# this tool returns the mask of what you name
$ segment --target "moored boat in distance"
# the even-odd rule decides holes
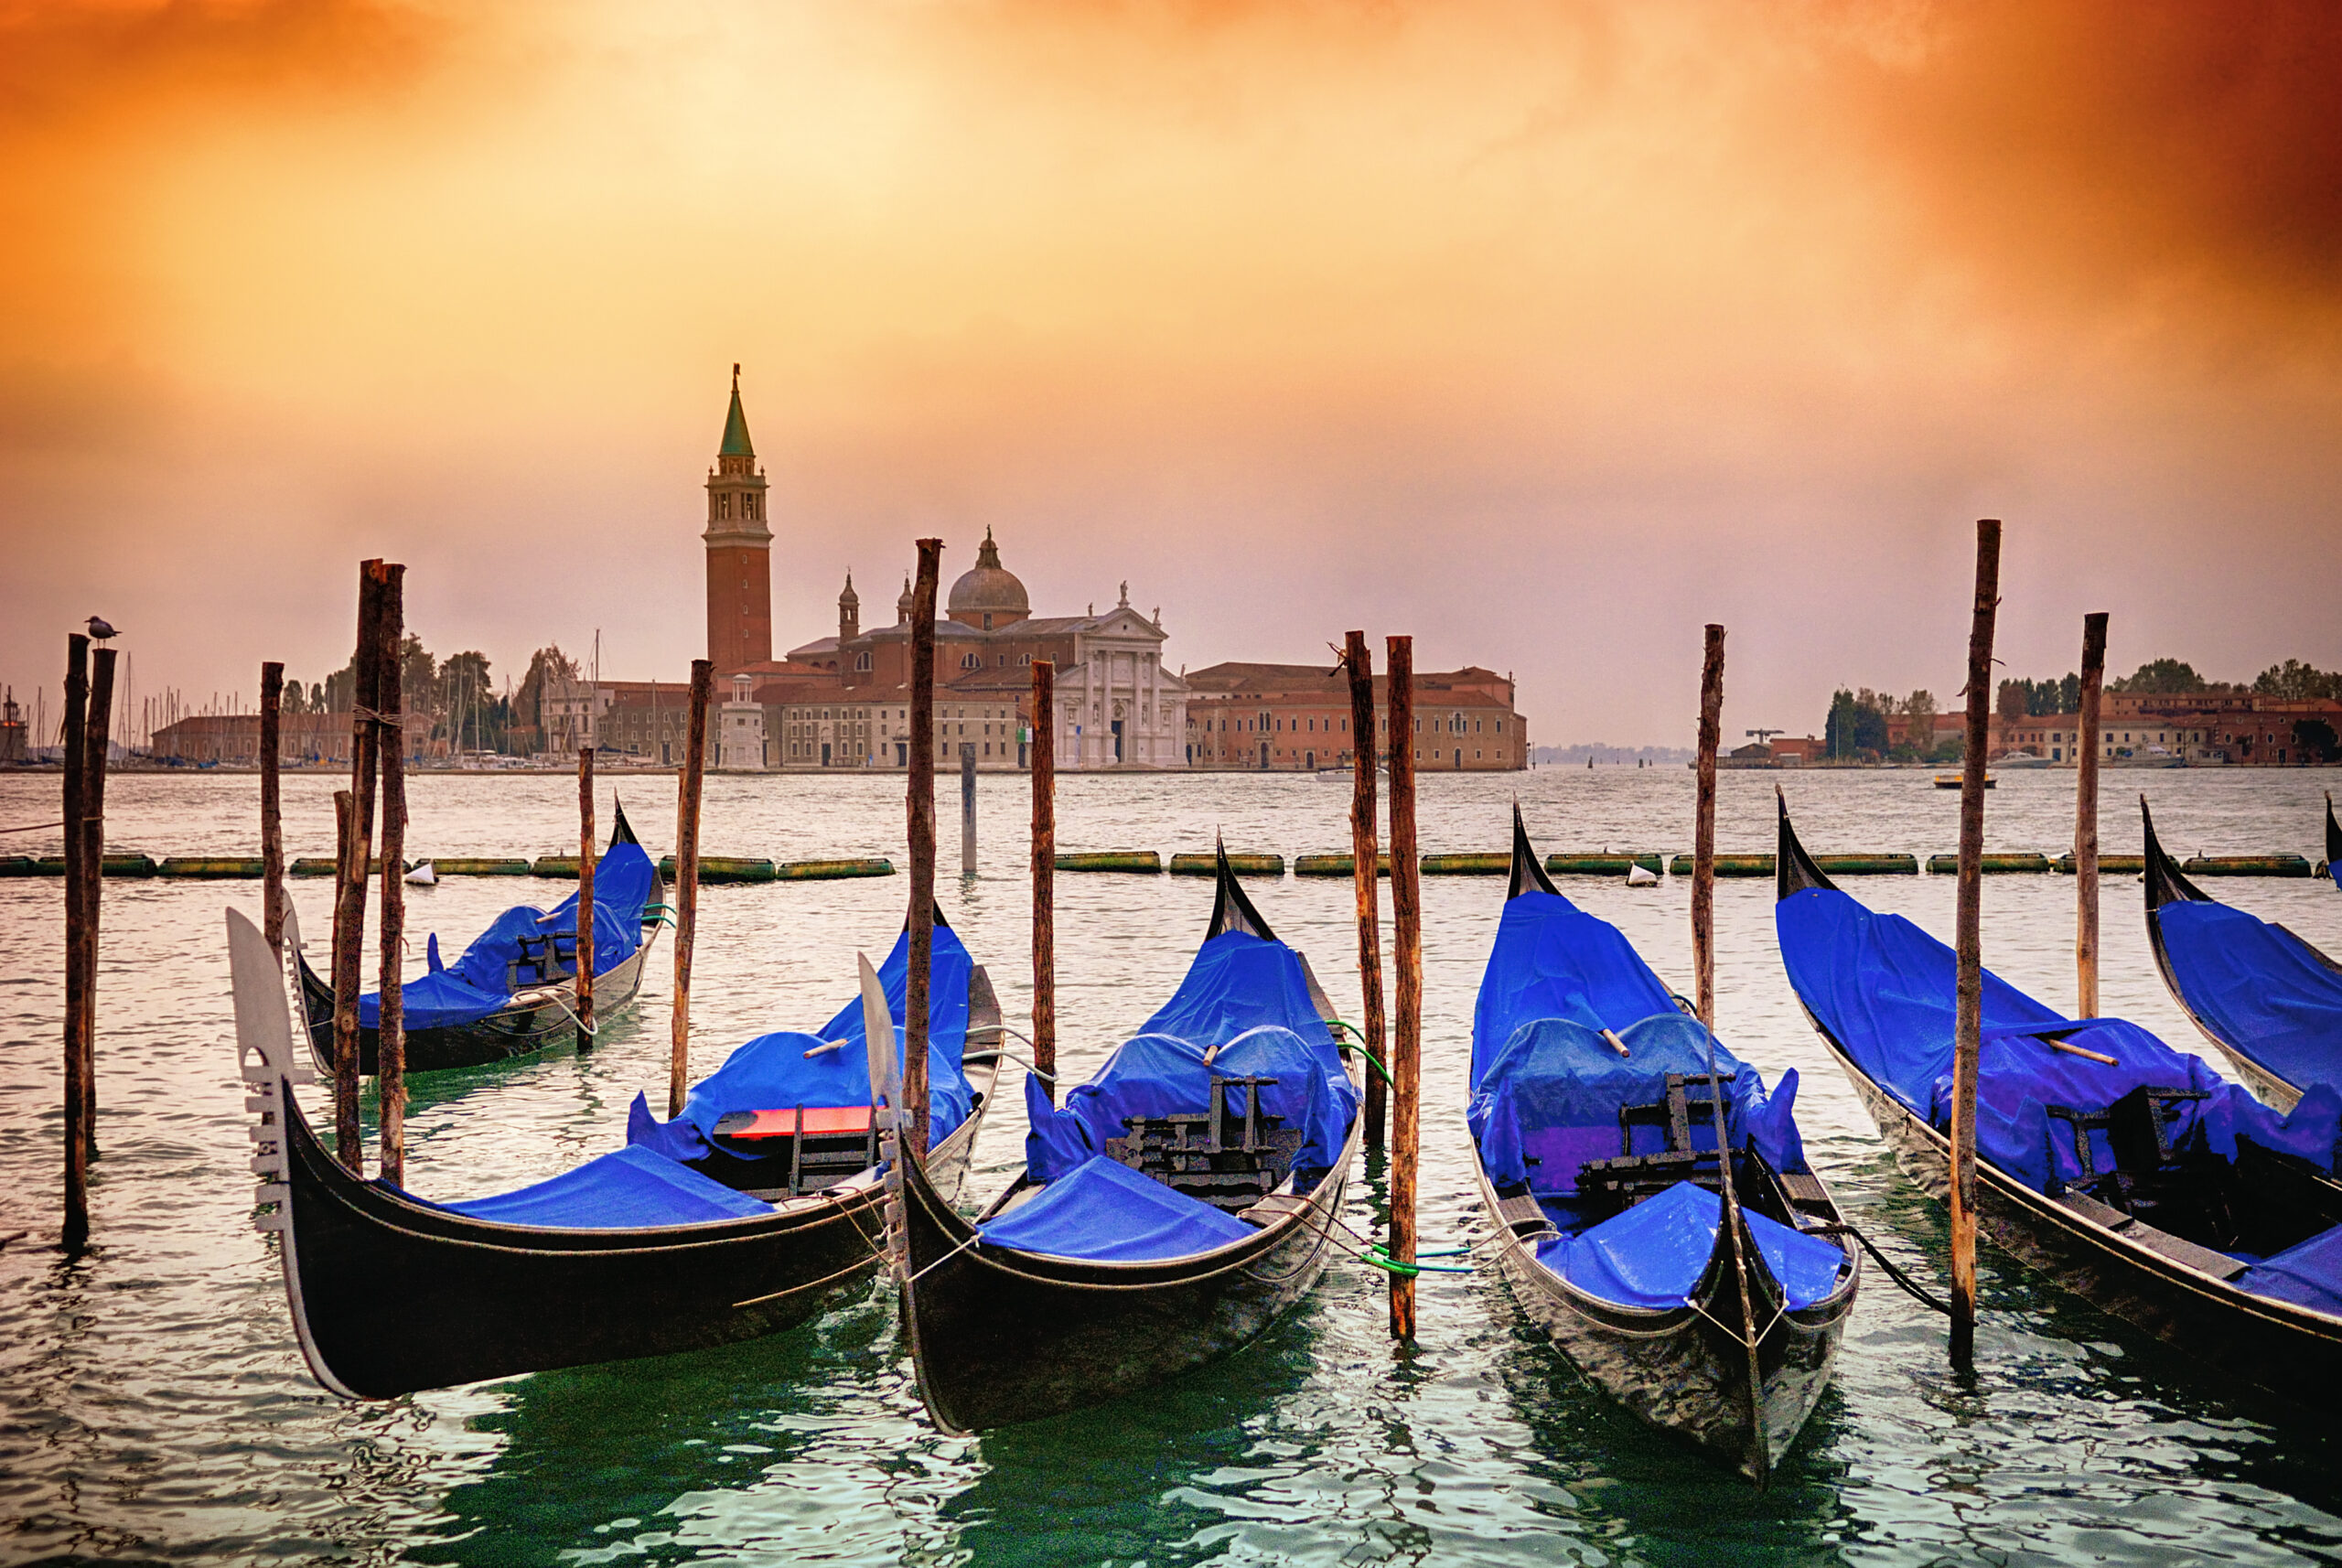
[[[1935,774],[1932,781],[1935,788],[1940,789],[1957,790],[1962,788],[1964,781],[1963,775],[1959,772]],[[1996,780],[1992,773],[1988,771],[1983,778],[1983,787],[1988,789],[1995,787]]]
[[[1512,879],[1476,1007],[1468,1122],[1481,1201],[1499,1236],[1498,1260],[1517,1304],[1589,1380],[1637,1417],[1763,1486],[1797,1437],[1822,1392],[1861,1286],[1860,1259],[1828,1188],[1805,1158],[1794,1119],[1795,1069],[1770,1091],[1672,995],[1617,929],[1563,898],[1539,866],[1516,806]]]
[[[1105,1401],[1176,1376],[1251,1341],[1308,1292],[1327,1264],[1360,1131],[1359,1089],[1327,1024],[1333,1015],[1301,954],[1276,939],[1222,859],[1208,934],[1177,993],[1055,1109],[1035,1077],[1026,1079],[1026,1167],[972,1224],[961,1218],[922,1162],[904,1160],[897,1230],[905,1241],[900,1298],[921,1396],[936,1424],[956,1434],[1032,1421]]]
[[[295,1066],[284,972],[253,923],[233,909],[227,914],[242,1078],[257,1112],[258,1230],[276,1234],[288,1305],[304,1359],[321,1385],[345,1397],[381,1398],[543,1370],[709,1348],[775,1333],[813,1316],[839,1289],[868,1277],[881,1262],[884,1202],[880,1173],[858,1160],[809,1159],[812,1148],[754,1168],[767,1178],[763,1198],[671,1158],[640,1140],[520,1191],[440,1204],[343,1167],[311,1132],[293,1090],[309,1073]],[[966,1031],[930,1047],[936,1079],[957,1078],[962,1060],[980,1064],[974,1083],[961,1078],[955,1090],[969,1109],[955,1127],[939,1119],[928,1160],[938,1190],[957,1190],[997,1065],[998,1017],[962,1002]],[[868,1123],[867,1069],[837,1066],[829,1087],[846,1105],[755,1107],[767,1115],[858,1112]],[[980,1003],[991,994],[976,969],[965,997]]]
[[[2311,1084],[2342,1084],[2342,965],[2283,926],[2215,900],[2196,886],[2161,846],[2147,801],[2142,797],[2145,862],[2145,917],[2150,947],[2165,986],[2192,1024],[2220,1050],[2252,1093],[2281,1111],[2291,1111]]]
[[[403,985],[405,1071],[410,1074],[475,1067],[533,1053],[574,1037],[578,897],[575,894],[550,911],[522,905],[505,911],[451,966],[442,963],[435,932],[426,940],[427,973]],[[596,1025],[632,1002],[665,914],[662,880],[619,806],[608,846],[596,864],[593,942]],[[297,918],[288,902],[285,937],[295,968],[310,1047],[320,1071],[331,1075],[336,1058],[333,985],[311,968],[302,946]],[[377,1072],[379,993],[360,997],[360,1071],[368,1076]]]
[[[1979,1228],[1989,1240],[2082,1298],[2182,1349],[2194,1363],[2325,1412],[2342,1395],[2342,1187],[2333,1169],[2342,1097],[2323,1085],[2283,1115],[2137,1026],[2118,1018],[2068,1019],[1986,971],[1983,976],[1975,1180]],[[1949,1193],[1949,1102],[1957,977],[1953,951],[1904,918],[1873,912],[1834,886],[1799,843],[1784,802],[1780,807],[1776,918],[1782,960],[1807,1015],[1912,1181],[1939,1201]]]

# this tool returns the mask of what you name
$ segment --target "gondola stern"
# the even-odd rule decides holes
[[[1822,872],[1802,844],[1796,832],[1786,802],[1785,793],[1777,784],[1778,835],[1776,865],[1777,900],[1785,900],[1796,893],[1809,889],[1836,891],[1835,884]]]
[[[2342,822],[2337,822],[2332,794],[2329,790],[2326,795],[2325,840],[2327,875],[2342,887]]]
[[[614,790],[613,797],[614,822],[607,848],[614,850],[623,844],[639,844],[639,841],[630,824],[624,811],[622,801]]]
[[[2140,798],[2143,832],[2143,856],[2146,894],[2145,905],[2152,927],[2154,913],[2167,905],[2178,902],[2209,902],[2213,901],[2186,877],[2162,846],[2152,819],[2152,810],[2143,792]]]
[[[1557,894],[1557,889],[1539,860],[1526,830],[1522,813],[1517,799],[1512,803],[1512,838],[1511,863],[1508,901],[1529,892]]]
[[[1230,865],[1222,835],[1215,834],[1216,894],[1214,907],[1206,935],[1206,940],[1234,931],[1245,932],[1267,941],[1276,942],[1277,937],[1241,887]]]

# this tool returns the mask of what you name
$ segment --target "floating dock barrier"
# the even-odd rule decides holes
[[[254,879],[263,875],[263,862],[259,857],[198,856],[176,856],[164,858],[156,866],[156,875],[200,879]]]
[[[2311,863],[2300,854],[2265,854],[2261,855],[2235,855],[2197,856],[2187,859],[2180,867],[2188,876],[2257,876],[2306,878],[2312,875]]]
[[[0,877],[38,875],[37,864],[33,857],[18,855],[0,856]]]
[[[102,875],[110,877],[152,877],[157,874],[157,863],[146,854],[140,853],[106,854],[102,858]],[[61,855],[35,858],[29,875],[63,876],[66,865]]]
[[[1775,872],[1775,856],[1770,854],[1719,854],[1714,857],[1715,875],[1720,877],[1742,877],[1772,876]],[[1678,854],[1670,864],[1671,874],[1677,876],[1690,876],[1693,870],[1693,855]]]
[[[520,857],[446,857],[424,856],[438,876],[526,876],[532,875],[532,864],[528,859]],[[575,875],[574,864],[570,875]]]
[[[1661,874],[1665,867],[1663,856],[1655,853],[1645,854],[1605,852],[1557,852],[1547,856],[1543,868],[1552,875],[1598,876],[1624,876],[1633,867],[1638,865],[1654,875]]]
[[[1452,853],[1423,855],[1420,862],[1420,874],[1427,875],[1508,875],[1512,866],[1509,854]]]
[[[1828,875],[1917,875],[1920,872],[1917,855],[1909,854],[1816,854],[1817,866]]]
[[[775,880],[816,880],[894,875],[896,871],[889,860],[883,858],[834,858],[777,864],[772,867]],[[703,859],[703,876],[707,863]]]
[[[1263,876],[1283,876],[1285,867],[1284,856],[1273,854],[1243,854],[1229,853],[1227,858],[1231,872],[1239,875]],[[1177,854],[1171,857],[1168,869],[1174,875],[1212,875],[1216,874],[1216,856],[1211,854]]]
[[[699,880],[702,885],[763,883],[778,880],[778,867],[770,859],[704,856],[699,859]],[[576,856],[540,857],[533,865],[534,875],[575,877]],[[668,855],[660,862],[660,875],[671,886],[678,872],[675,856]]]
[[[2140,855],[2101,854],[2097,858],[2100,875],[2137,875],[2144,873],[2144,858]],[[2053,863],[2053,869],[2057,873],[2069,875],[2078,874],[2078,863],[2075,856],[2069,852]]]
[[[1078,873],[1126,873],[1161,875],[1165,867],[1157,852],[1088,852],[1062,853],[1055,855],[1053,863],[1055,870]]]
[[[2046,874],[2051,870],[2051,865],[2047,856],[2038,853],[2001,853],[1980,855],[1980,872],[1986,875],[2009,874]],[[1958,875],[1959,856],[1955,854],[1940,854],[1931,856],[1926,865],[1930,875]]]
[[[295,860],[289,865],[287,875],[295,876],[331,876],[336,874],[337,863],[333,857],[302,857]],[[379,877],[383,868],[382,858],[377,855],[370,862],[369,877]]]
[[[1355,871],[1355,857],[1352,853],[1298,855],[1292,864],[1295,876],[1352,878]],[[1378,875],[1386,877],[1391,875],[1390,857],[1386,853],[1377,856]]]

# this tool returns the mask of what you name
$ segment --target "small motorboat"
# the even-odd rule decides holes
[[[1963,787],[1964,779],[1961,772],[1938,773],[1933,778],[1933,786],[1939,789],[1958,790]],[[1995,788],[1995,777],[1988,770],[1982,780],[1984,789]]]

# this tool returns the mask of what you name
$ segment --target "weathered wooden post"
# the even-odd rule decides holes
[[[378,732],[375,717],[379,698],[381,599],[380,559],[361,563],[357,637],[352,667],[352,777],[349,814],[343,825],[333,936],[336,1155],[354,1173],[362,1174],[363,1158],[360,1118],[360,1033],[359,1018],[365,898],[371,859]]]
[[[908,1158],[924,1159],[929,1133],[929,1007],[932,942],[935,833],[934,809],[934,623],[941,540],[918,540],[918,569],[912,611],[912,692],[907,814],[911,886],[908,921],[908,970],[906,1001],[903,1092],[908,1115]]]
[[[87,1169],[89,1143],[85,1132],[84,1060],[81,1046],[92,1005],[89,980],[94,956],[94,934],[88,929],[84,915],[84,885],[102,868],[85,865],[86,840],[80,828],[87,812],[85,731],[89,693],[89,638],[70,633],[62,726],[65,956],[61,1107],[63,1114],[63,1219],[59,1241],[67,1251],[79,1251],[88,1240]]]
[[[2103,682],[2108,613],[2099,612],[2085,616],[2078,722],[2077,772],[2077,821],[2074,851],[2076,865],[2077,911],[2078,1017],[2090,1018],[2099,1015],[2099,862],[2098,843],[2100,693]]]
[[[1992,655],[1996,613],[2001,522],[1984,519],[1977,524],[1977,564],[1966,689],[1967,703],[1960,830],[1956,929],[1957,1004],[1950,1138],[1951,1360],[1962,1370],[1971,1367],[1977,1297],[1975,1186],[1975,1125],[1981,1040],[1981,897],[1986,755],[1993,695]]]
[[[1412,638],[1394,635],[1387,639],[1390,747],[1390,834],[1394,918],[1395,1022],[1391,1065],[1393,1089],[1389,1256],[1404,1269],[1391,1275],[1391,1327],[1394,1337],[1410,1341],[1416,1332],[1414,1287],[1416,1180],[1420,1146],[1420,1035],[1422,992],[1421,918],[1412,736]]]
[[[1370,650],[1362,629],[1346,634],[1344,659],[1350,695],[1354,782],[1352,813],[1354,883],[1364,1032],[1363,1048],[1370,1058],[1366,1081],[1364,1143],[1372,1149],[1384,1147],[1387,1092],[1384,1076],[1388,1063],[1379,929],[1379,846],[1376,774],[1378,756]]]
[[[1051,1104],[1055,1104],[1056,1038],[1053,930],[1054,815],[1054,666],[1052,660],[1037,660],[1033,662],[1031,777],[1032,797],[1032,843],[1031,846],[1033,989],[1033,1059]]]
[[[575,946],[575,1009],[577,1049],[582,1052],[592,1049],[596,1029],[594,1018],[594,969],[595,965],[596,841],[594,773],[595,748],[591,746],[581,747],[578,759],[579,813],[579,881]]]
[[[669,1119],[680,1114],[686,1097],[689,1066],[689,1002],[698,885],[700,803],[705,759],[707,712],[712,690],[713,663],[706,659],[693,663],[685,758],[679,788],[676,857],[674,980],[671,1028],[671,1074]]]
[[[95,1130],[97,1108],[94,1034],[104,849],[104,795],[110,755],[111,714],[116,657],[115,650],[101,646],[92,650],[89,703],[85,724],[83,847],[83,923],[86,938],[84,999],[80,1041],[82,1136],[87,1162],[94,1162],[99,1156]]]
[[[972,876],[977,873],[976,779],[975,751],[972,745],[962,743],[960,759],[962,819],[961,829],[962,875]]]
[[[1715,1024],[1714,928],[1714,840],[1720,719],[1723,685],[1724,628],[1710,623],[1705,628],[1697,754],[1694,862],[1691,902],[1696,1011],[1700,1021],[1713,1031]]]
[[[260,785],[261,836],[263,886],[263,934],[281,963],[283,959],[285,899],[284,851],[281,815],[281,714],[284,665],[270,660],[261,666]]]
[[[384,563],[378,570],[378,658],[377,730],[382,820],[377,1074],[380,1106],[380,1175],[390,1183],[403,1186],[403,1118],[406,1098],[403,1083],[403,836],[406,824],[402,643],[403,639],[403,564]]]

